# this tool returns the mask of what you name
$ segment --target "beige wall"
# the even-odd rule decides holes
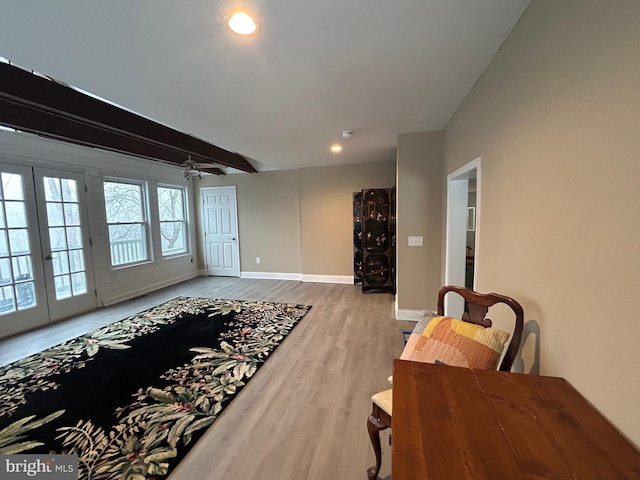
[[[241,272],[290,273],[308,275],[353,276],[353,246],[352,193],[365,187],[378,188],[395,186],[395,161],[369,164],[228,175],[224,176],[205,176],[197,184],[196,204],[199,212],[200,203],[199,187],[236,185],[237,191],[241,266]],[[203,268],[201,244],[199,246],[199,268]],[[261,256],[261,264],[256,264],[254,259]]]
[[[353,275],[353,193],[364,188],[392,188],[395,184],[395,161],[360,165],[353,165],[338,167],[308,168],[300,170],[300,193],[302,240],[302,270],[304,274],[323,275]]]
[[[506,293],[522,302],[526,316],[540,325],[540,373],[565,377],[633,441],[640,446],[640,399],[638,295],[640,284],[640,128],[640,1],[534,0],[445,130],[445,157],[447,173],[480,156],[482,172],[478,289]]]
[[[442,152],[443,132],[424,132],[398,135],[397,142],[397,251],[398,284],[396,300],[398,316],[403,317],[401,310],[409,310],[436,309],[437,294],[441,284],[441,244],[442,232],[441,228],[442,190]],[[408,247],[408,236],[423,236],[423,247]]]
[[[221,176],[205,176],[196,184],[196,203],[198,207],[198,218],[201,218],[199,209],[201,205],[200,188],[210,186],[236,186],[238,213],[238,226],[241,272],[250,272],[301,273],[300,236],[300,209],[298,191],[298,170],[265,172],[250,174],[236,174]],[[203,268],[204,256],[200,240],[198,250],[199,268]],[[256,257],[260,257],[262,263],[256,264]],[[198,231],[198,239],[201,240],[202,232]]]

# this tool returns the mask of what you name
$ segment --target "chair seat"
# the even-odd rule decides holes
[[[379,407],[386,413],[392,417],[392,389],[390,389],[377,393],[371,397],[373,403]]]

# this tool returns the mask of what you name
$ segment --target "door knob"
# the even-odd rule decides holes
[[[234,241],[236,240],[236,237],[234,237],[232,238],[230,239]]]
[[[51,255],[47,255],[43,258],[45,258],[45,260],[50,260],[48,261],[52,260],[52,256]]]

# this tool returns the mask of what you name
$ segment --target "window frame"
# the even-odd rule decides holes
[[[188,203],[189,197],[187,187],[180,185],[165,183],[159,183],[156,187],[156,199],[158,207],[158,229],[160,237],[160,255],[162,259],[172,258],[191,254],[190,231],[189,232],[190,227]],[[162,220],[160,209],[160,189],[168,189],[180,191],[182,196],[182,210],[183,220]],[[165,254],[163,244],[162,225],[168,223],[181,223],[183,227],[184,243],[184,250],[175,253]]]
[[[153,257],[152,238],[150,221],[149,200],[149,192],[148,181],[119,177],[103,177],[102,181],[103,189],[103,198],[105,210],[105,215],[106,237],[108,247],[109,261],[109,265],[111,269],[121,269],[153,262]],[[126,185],[134,185],[140,188],[142,221],[110,223],[107,214],[107,197],[105,191],[105,183],[116,183]],[[110,230],[110,225],[141,225],[144,238],[142,244],[145,249],[145,258],[127,262],[115,264],[112,249]]]

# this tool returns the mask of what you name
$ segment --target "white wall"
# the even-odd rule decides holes
[[[183,179],[180,168],[148,160],[42,138],[32,135],[0,131],[0,162],[37,167],[43,167],[74,171],[83,173],[87,184],[90,222],[89,227],[92,240],[92,252],[98,306],[108,305],[124,300],[197,276],[194,197],[192,185]],[[105,176],[144,180],[148,182],[150,194],[150,208],[157,210],[154,193],[157,183],[187,186],[189,194],[190,238],[190,254],[166,259],[161,258],[159,225],[152,225],[152,248],[155,258],[148,263],[124,268],[112,268],[109,264],[109,252],[102,182]]]

